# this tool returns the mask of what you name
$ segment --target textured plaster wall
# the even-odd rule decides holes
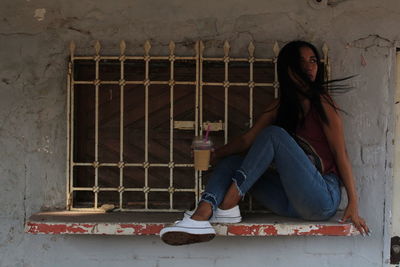
[[[242,266],[249,264],[254,266],[383,266],[387,264],[390,233],[390,214],[393,137],[393,111],[395,48],[400,36],[400,2],[396,0],[330,1],[332,5],[320,10],[310,8],[306,0],[245,0],[197,1],[163,0],[118,1],[2,0],[0,11],[0,260],[1,267],[66,266]],[[284,237],[262,238],[219,238],[209,243],[177,248],[165,246],[157,237],[69,236],[34,236],[23,233],[24,222],[28,216],[42,209],[63,207],[65,199],[66,97],[66,72],[67,44],[75,39],[80,53],[92,52],[93,40],[101,39],[105,52],[116,54],[119,39],[126,40],[129,54],[141,52],[143,42],[148,39],[153,41],[155,53],[166,53],[169,40],[177,41],[182,47],[191,46],[196,39],[204,39],[209,46],[220,47],[225,38],[231,42],[233,53],[245,55],[248,42],[252,39],[259,48],[256,53],[269,56],[275,39],[282,44],[298,37],[321,45],[324,40],[330,45],[334,78],[359,73],[351,82],[358,89],[337,98],[337,102],[351,115],[344,117],[348,145],[360,196],[360,212],[367,220],[373,232],[372,237]],[[189,49],[182,49],[182,53],[189,53]]]

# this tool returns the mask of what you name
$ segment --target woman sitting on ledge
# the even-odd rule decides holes
[[[160,234],[163,241],[171,245],[180,245],[208,241],[215,237],[215,231],[209,222],[233,223],[242,221],[238,203],[248,191],[264,206],[278,215],[300,218],[307,220],[327,220],[335,214],[341,199],[340,183],[345,186],[348,197],[348,204],[341,222],[351,220],[361,234],[369,234],[368,226],[358,213],[357,195],[351,167],[345,145],[342,121],[338,113],[338,108],[328,93],[328,83],[323,82],[323,74],[317,49],[312,44],[302,41],[293,41],[284,46],[278,57],[277,68],[280,87],[280,97],[270,104],[251,129],[242,135],[214,151],[212,155],[212,161],[220,159],[207,185],[196,210],[185,212],[183,219],[172,226],[162,229]],[[248,153],[243,157],[238,154],[246,151]],[[270,168],[271,162],[274,169]]]

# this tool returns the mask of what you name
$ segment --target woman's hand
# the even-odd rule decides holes
[[[349,202],[346,208],[344,215],[339,221],[341,223],[345,223],[349,218],[358,230],[363,236],[368,235],[371,233],[364,219],[358,215],[358,208],[355,202]]]

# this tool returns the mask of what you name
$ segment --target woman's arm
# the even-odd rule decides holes
[[[234,154],[243,152],[247,150],[251,145],[261,130],[275,122],[277,111],[278,100],[274,100],[266,109],[257,120],[253,126],[253,127],[243,134],[233,139],[229,142],[223,146],[215,150],[212,156],[212,161]]]
[[[358,199],[352,169],[346,148],[342,120],[336,109],[329,104],[327,100],[322,97],[321,99],[322,105],[326,113],[329,123],[328,125],[323,122],[323,130],[327,138],[330,149],[333,154],[335,162],[347,192],[348,200],[348,204],[344,215],[341,221],[345,221],[350,218],[361,234],[370,233],[364,219],[359,216],[358,211]]]

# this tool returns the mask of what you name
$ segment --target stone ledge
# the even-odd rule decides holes
[[[40,212],[32,215],[26,223],[25,228],[25,233],[36,234],[87,234],[110,235],[158,235],[161,229],[182,217],[182,213],[148,212],[112,212],[114,213],[95,212],[54,211],[52,212]],[[346,223],[342,224],[337,222],[341,214],[338,214],[329,221],[308,221],[278,216],[273,214],[255,213],[243,214],[243,220],[241,223],[229,224],[213,224],[219,236],[351,236],[360,234],[356,228],[350,223]]]

